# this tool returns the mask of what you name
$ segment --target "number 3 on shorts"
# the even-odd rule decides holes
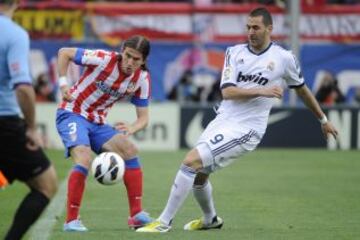
[[[72,122],[68,124],[68,126],[70,129],[69,134],[75,134],[77,130],[76,123],[77,122]]]
[[[215,145],[216,144],[220,142],[224,139],[224,136],[222,134],[218,134],[216,135],[215,135],[214,139],[211,139],[210,142]]]

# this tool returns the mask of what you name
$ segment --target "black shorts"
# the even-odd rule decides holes
[[[9,181],[10,183],[15,179],[26,181],[40,174],[50,167],[50,162],[42,150],[40,149],[33,151],[29,150],[26,146],[27,139],[26,138],[26,126],[24,120],[16,116],[0,116],[0,169]]]

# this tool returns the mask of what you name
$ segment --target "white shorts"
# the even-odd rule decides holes
[[[196,145],[198,151],[203,164],[203,168],[200,172],[210,173],[227,166],[232,163],[235,159],[256,148],[256,146],[260,143],[261,137],[256,131],[250,128],[239,126],[239,123],[233,123],[222,118],[216,118],[210,122],[200,137]]]

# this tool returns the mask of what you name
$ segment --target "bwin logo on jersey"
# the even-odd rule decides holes
[[[112,96],[113,97],[118,98],[122,96],[122,94],[117,91],[112,89],[105,84],[105,83],[101,81],[97,81],[96,84],[97,87],[103,92]]]
[[[262,73],[260,73],[252,75],[243,75],[242,72],[239,72],[237,79],[237,82],[252,82],[256,83],[260,85],[265,85],[267,84],[269,80],[267,78],[263,77],[262,78]]]

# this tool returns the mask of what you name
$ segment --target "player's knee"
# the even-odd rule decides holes
[[[33,179],[28,182],[31,188],[33,188],[45,195],[47,198],[51,199],[56,193],[58,189],[58,181],[55,170],[53,166],[50,166],[49,168],[39,175]]]
[[[127,159],[132,158],[138,154],[138,149],[135,145],[131,143],[132,144],[128,144],[126,148],[122,151],[124,156],[122,157],[125,159]]]
[[[53,166],[51,166],[50,173],[47,180],[49,184],[48,185],[47,190],[49,198],[51,198],[55,195],[58,190],[58,179],[55,170]]]
[[[71,155],[73,158],[76,164],[79,164],[88,169],[90,168],[90,166],[92,158],[92,153],[89,147],[80,147],[78,148],[74,149],[71,151]]]
[[[198,158],[194,158],[193,154],[189,153],[188,153],[183,161],[183,164],[196,170],[198,170],[202,168],[202,161]]]
[[[58,186],[57,181],[53,181],[49,180],[50,181],[49,184],[48,184],[43,188],[38,190],[41,192],[50,199],[53,198],[56,193],[58,189]]]

